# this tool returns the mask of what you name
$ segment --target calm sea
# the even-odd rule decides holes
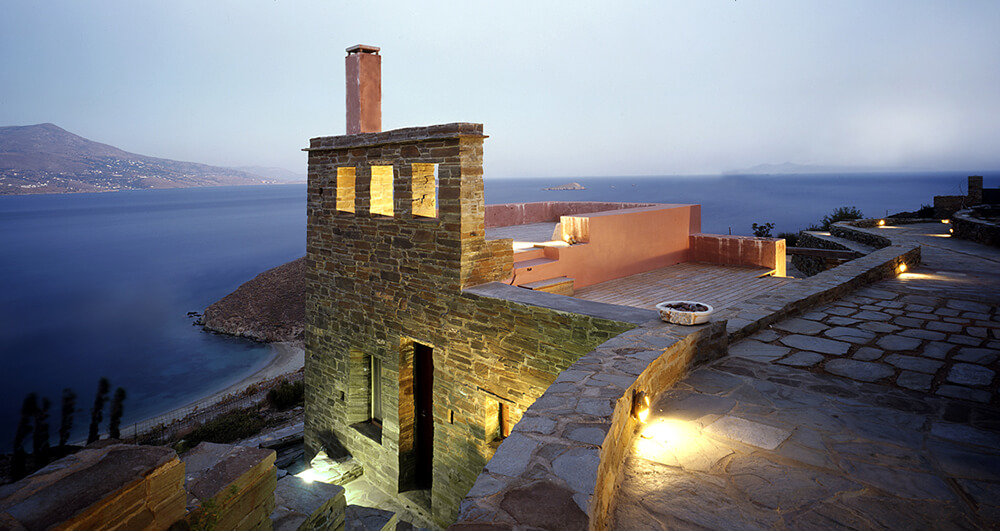
[[[268,346],[208,333],[193,325],[186,312],[200,311],[258,273],[305,254],[305,185],[137,191],[114,193],[0,197],[0,387],[0,451],[10,450],[23,396],[32,391],[51,399],[50,433],[57,435],[61,389],[71,387],[77,392],[76,434],[84,434],[99,377],[127,390],[124,424],[185,404],[195,397],[237,381],[256,370],[271,354]],[[704,232],[751,234],[751,223],[776,223],[775,232],[804,229],[838,206],[855,206],[871,217],[930,205],[933,196],[964,192],[966,172],[910,175],[665,177],[486,179],[487,203],[551,200],[623,201],[702,204]],[[573,181],[581,183],[587,190],[557,192],[540,189]],[[985,173],[987,187],[999,186],[1000,172]]]
[[[10,450],[24,395],[33,391],[51,400],[50,433],[57,436],[62,388],[71,387],[78,394],[74,434],[85,437],[98,380],[107,376],[113,388],[126,388],[124,424],[182,405],[207,392],[235,382],[256,370],[272,353],[267,345],[203,332],[186,313],[201,310],[259,273],[305,254],[305,186],[200,188],[107,193],[0,197],[0,364],[3,376],[0,388],[0,451]],[[107,428],[108,410],[105,406],[103,430]]]

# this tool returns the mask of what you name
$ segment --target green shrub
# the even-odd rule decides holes
[[[185,437],[176,449],[180,454],[204,441],[216,443],[229,443],[250,437],[258,433],[265,426],[265,422],[254,407],[232,411],[207,422],[197,428]]]
[[[845,207],[836,208],[830,215],[826,216],[822,219],[822,230],[829,231],[833,223],[843,221],[854,220],[863,218],[862,212],[854,206],[849,207]]]
[[[786,240],[786,247],[796,247],[798,242],[799,234],[795,232],[782,232],[777,235],[778,238],[782,238]]]
[[[284,380],[278,387],[269,391],[267,395],[268,403],[274,408],[280,411],[283,411],[299,405],[302,405],[304,401],[304,382],[298,382],[291,384]]]
[[[756,222],[752,224],[752,229],[755,237],[762,238],[768,238],[772,237],[771,232],[774,227],[774,223],[765,223],[759,226]]]

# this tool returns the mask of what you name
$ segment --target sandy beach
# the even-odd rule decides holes
[[[170,411],[164,412],[138,422],[137,425],[145,425],[154,420],[158,423],[168,424],[173,421],[182,419],[190,413],[195,408],[202,409],[216,403],[228,395],[240,393],[250,386],[285,374],[292,373],[304,367],[304,349],[297,344],[289,342],[277,342],[270,345],[275,351],[267,362],[260,370],[233,384]]]

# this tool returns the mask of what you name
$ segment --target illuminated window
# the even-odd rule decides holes
[[[370,188],[371,202],[370,213],[374,215],[393,216],[393,166],[371,166],[371,184]]]
[[[412,211],[414,216],[425,217],[437,217],[437,165],[428,163],[415,163],[411,165],[412,171]]]
[[[355,167],[341,167],[337,169],[336,196],[336,207],[338,211],[355,213]]]

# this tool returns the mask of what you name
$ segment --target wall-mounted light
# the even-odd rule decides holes
[[[898,268],[898,273],[901,274],[906,272],[907,270],[907,266],[905,263],[901,263]]]
[[[885,221],[884,219],[880,219],[878,222],[878,226],[881,227],[885,226]]]
[[[636,419],[641,423],[645,422],[648,416],[650,408],[650,400],[648,395],[643,391],[633,390],[632,397],[631,412],[631,416]]]
[[[942,218],[941,223],[946,224],[950,224],[950,219],[943,219]]]

